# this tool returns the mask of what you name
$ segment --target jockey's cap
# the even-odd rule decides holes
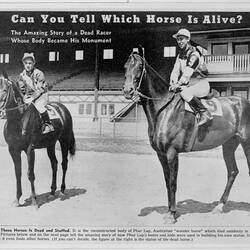
[[[27,59],[32,59],[32,60],[35,64],[35,58],[33,53],[24,53],[22,60],[23,62]]]
[[[179,36],[184,36],[190,39],[191,37],[190,31],[184,28],[183,28],[181,29],[180,29],[177,33],[173,35],[173,39],[174,37],[175,39]]]

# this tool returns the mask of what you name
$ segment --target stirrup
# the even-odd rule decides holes
[[[50,124],[46,123],[43,125],[42,132],[42,134],[46,134],[54,131],[54,127]]]

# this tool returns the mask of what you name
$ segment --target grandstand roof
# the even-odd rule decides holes
[[[0,53],[10,53],[10,64],[0,64],[0,70],[4,68],[13,79],[17,81],[19,73],[22,71],[22,66],[21,59],[24,52],[34,52],[37,60],[37,67],[44,71],[47,81],[53,84],[55,90],[81,90],[94,88],[95,50],[95,44],[51,44],[47,45],[29,44],[12,44],[10,41],[11,29],[22,31],[26,29],[30,31],[59,30],[65,31],[72,30],[89,30],[99,28],[103,30],[108,30],[112,32],[112,43],[108,44],[100,45],[101,53],[104,48],[110,48],[114,49],[114,58],[111,60],[101,60],[100,65],[100,89],[121,89],[124,79],[123,65],[132,49],[140,43],[145,49],[145,56],[149,64],[153,66],[167,80],[175,58],[164,58],[163,55],[164,46],[173,46],[176,44],[172,36],[181,26],[190,29],[200,43],[205,42],[204,35],[199,39],[200,32],[210,30],[211,32],[206,34],[208,39],[219,34],[212,31],[227,30],[227,35],[230,34],[239,36],[243,34],[246,35],[248,31],[241,32],[243,28],[249,27],[250,13],[245,12],[241,12],[242,22],[233,24],[229,22],[225,23],[193,23],[187,20],[188,15],[202,20],[205,15],[225,17],[237,16],[239,13],[229,12],[158,12],[146,12],[57,12],[44,12],[52,16],[64,16],[67,23],[46,23],[36,22],[32,24],[15,23],[11,22],[11,15],[16,14],[24,16],[34,16],[37,21],[42,12],[1,12],[0,21]],[[119,15],[126,14],[127,16],[135,14],[140,17],[142,23],[102,23],[100,18],[102,14]],[[150,15],[178,17],[182,17],[182,23],[145,23],[146,14]],[[71,13],[80,15],[93,14],[96,16],[96,23],[71,23],[68,18]],[[51,50],[60,52],[60,60],[57,62],[48,62],[48,55]],[[76,49],[84,49],[84,60],[76,62],[74,55]]]

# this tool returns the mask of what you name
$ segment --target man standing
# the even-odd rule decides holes
[[[45,106],[47,103],[48,95],[47,90],[48,92],[47,84],[46,84],[43,72],[33,66],[35,66],[35,58],[33,53],[24,53],[22,60],[24,66],[24,70],[20,75],[19,82],[18,80],[19,87],[24,96],[24,101],[27,105],[33,103],[40,114],[43,122],[42,129],[42,133],[45,134],[54,131],[54,129],[49,118],[49,116]],[[24,126],[22,130],[22,134],[24,135],[28,132],[26,130],[27,122],[24,122]]]
[[[212,115],[210,113],[197,97],[206,97],[210,90],[209,82],[206,78],[207,72],[204,72],[204,69],[202,69],[201,56],[195,47],[191,46],[190,42],[191,36],[190,32],[186,29],[181,29],[173,36],[177,41],[178,45],[180,48],[180,52],[176,59],[176,61],[170,77],[170,90],[175,91],[178,87],[181,91],[180,94],[183,99],[188,103],[195,113],[200,115],[200,118],[198,124],[201,125],[212,119]]]

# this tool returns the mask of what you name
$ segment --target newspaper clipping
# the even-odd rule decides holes
[[[0,248],[20,247],[27,248],[34,246],[55,248],[130,247],[158,248],[227,245],[233,247],[250,245],[250,95],[250,12],[196,11],[163,11],[19,11],[0,11],[0,95],[1,127],[0,142]]]

